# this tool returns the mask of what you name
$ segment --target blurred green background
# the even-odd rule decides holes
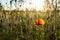
[[[19,10],[17,9],[13,10],[9,9],[11,10],[4,10],[4,6],[0,3],[0,40],[60,40],[60,0],[51,0],[51,3],[49,0],[45,0],[45,3],[44,10],[40,11],[36,11],[36,9],[30,10],[27,9],[27,7],[25,11],[23,10]],[[43,27],[40,25],[35,26],[34,23],[36,19],[43,19],[45,21],[45,25]],[[12,2],[14,1],[15,2],[15,6],[16,8],[16,4],[17,0],[12,0],[10,2],[10,7],[11,7],[13,3]],[[21,2],[22,5],[23,1],[22,0],[18,1]],[[6,2],[6,4],[7,4],[7,3]],[[20,4],[20,6],[21,6],[21,5]]]
[[[26,10],[28,11],[19,11],[15,10],[11,11],[2,11],[1,9],[0,14],[0,40],[56,40],[54,39],[58,40],[56,39],[60,40],[60,13],[59,11],[57,15],[56,18],[57,16],[56,20],[54,20],[54,16],[52,11],[48,12],[50,13],[46,12],[36,11],[35,10],[31,11]],[[45,21],[45,25],[42,27],[41,25],[37,26],[34,25],[34,21],[39,18],[41,18]],[[55,23],[56,23],[56,24],[55,25]]]

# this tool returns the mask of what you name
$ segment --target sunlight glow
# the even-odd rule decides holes
[[[21,7],[20,8],[20,3],[17,2],[16,6],[15,8],[15,3],[13,1],[12,6],[12,8],[9,2],[10,0],[9,1],[5,0],[6,1],[2,1],[4,2],[2,3],[4,7],[5,10],[10,10],[8,9],[12,10],[16,9],[21,10],[27,10],[25,9],[31,10],[36,9],[38,11],[43,9],[44,4],[44,0],[23,0],[25,1]],[[7,4],[4,3],[8,2],[7,3]],[[30,3],[31,3],[31,4],[30,5]]]
[[[43,10],[44,2],[44,0],[29,0],[25,3],[24,4],[21,8],[24,10],[27,8],[29,10],[37,9],[36,10],[36,11]],[[31,4],[28,3],[31,2]]]
[[[44,5],[44,0],[35,0],[34,4],[36,8],[37,11],[42,10]]]
[[[27,1],[24,5],[23,8],[27,8],[29,10],[36,9],[36,11],[43,10],[44,2],[44,0],[31,0]],[[32,4],[27,4],[31,1]]]

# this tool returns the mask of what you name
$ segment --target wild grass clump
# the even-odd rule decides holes
[[[54,29],[53,31],[54,23],[54,17],[52,12],[46,13],[48,12],[33,11],[35,10],[31,11],[26,10],[28,11],[18,11],[14,10],[12,11],[0,11],[0,40],[53,40],[54,38]],[[41,19],[39,18],[44,19],[45,23],[46,22],[43,28],[42,29],[41,25],[37,26],[34,25],[34,21],[37,19]],[[59,26],[60,21],[58,20],[60,20],[58,15],[57,19],[58,19],[56,22],[57,23],[56,26],[59,30],[59,28],[60,24]],[[57,33],[58,31],[58,35],[60,34],[58,30]],[[60,36],[57,37],[59,38]],[[56,31],[56,30],[55,29],[55,31]],[[53,36],[52,37],[52,35],[53,35]]]

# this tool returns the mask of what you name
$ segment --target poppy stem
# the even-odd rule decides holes
[[[42,25],[41,32],[41,40],[44,40],[44,27]]]
[[[42,26],[43,28],[43,25]]]

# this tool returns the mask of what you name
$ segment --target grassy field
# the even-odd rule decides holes
[[[60,12],[57,12],[56,19],[54,16],[53,11],[44,12],[38,11],[32,10],[34,11],[27,11],[29,10],[25,11],[19,11],[15,10],[11,11],[6,11],[0,10],[0,40],[60,40]],[[45,25],[42,27],[41,25],[37,26],[34,25],[34,21],[37,19],[40,19],[41,18],[45,21]],[[55,20],[54,21],[54,19],[55,19]]]

